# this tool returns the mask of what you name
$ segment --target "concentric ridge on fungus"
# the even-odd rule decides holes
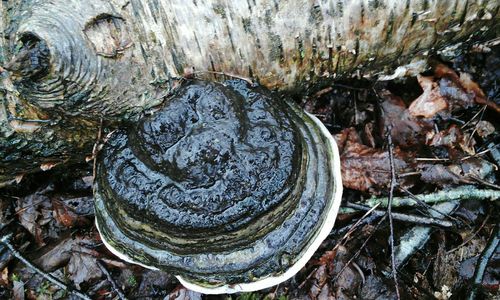
[[[133,128],[116,132],[110,138],[98,158],[96,192],[96,222],[104,242],[109,249],[125,260],[176,274],[186,287],[205,293],[224,293],[259,290],[279,283],[291,277],[302,268],[331,230],[338,210],[342,190],[338,152],[334,140],[320,121],[289,102],[276,98],[268,91],[259,87],[250,87],[245,81],[235,80],[223,84],[193,81],[183,87],[154,115],[144,118]]]

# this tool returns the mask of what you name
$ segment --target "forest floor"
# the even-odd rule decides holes
[[[334,229],[308,264],[293,278],[275,287],[259,292],[209,297],[184,289],[172,274],[149,270],[123,262],[104,248],[94,224],[92,188],[92,162],[73,167],[63,172],[58,168],[21,179],[17,186],[0,190],[0,219],[2,242],[0,246],[0,299],[78,299],[77,290],[93,299],[385,299],[500,299],[499,286],[500,275],[499,220],[500,108],[500,46],[490,49],[474,48],[451,60],[436,56],[430,69],[417,77],[376,82],[360,78],[338,82],[310,96],[295,100],[325,123],[337,140],[341,155],[344,189],[343,204]],[[37,266],[49,277],[40,275],[32,266]],[[20,260],[19,256],[26,258],[31,266]],[[62,284],[55,282],[49,278],[57,278]]]

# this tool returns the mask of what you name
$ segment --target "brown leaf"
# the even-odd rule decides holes
[[[6,267],[2,270],[0,280],[0,284],[1,286],[6,287],[9,285],[9,269]]]
[[[143,295],[150,295],[164,298],[165,294],[172,289],[172,285],[176,284],[176,279],[170,274],[161,271],[149,270],[145,270],[141,272],[141,278],[139,287],[135,290],[131,296],[131,298],[139,298]],[[161,295],[155,295],[159,293]]]
[[[336,256],[336,251],[327,251],[320,257],[319,262],[319,264],[322,265],[328,265],[332,263]]]
[[[364,191],[368,191],[378,194],[390,184],[390,164],[388,151],[380,149],[374,149],[366,146],[360,143],[360,139],[354,128],[346,129],[348,133],[341,155],[341,165],[343,185],[348,188]],[[394,161],[396,173],[402,173],[409,171],[409,167],[405,160],[409,155],[396,147],[394,150]],[[399,183],[403,186],[411,185],[409,179],[405,179]],[[342,134],[338,137],[342,138]]]
[[[67,263],[71,257],[71,251],[75,240],[71,238],[67,238],[59,243],[50,250],[39,257],[34,262],[43,270],[47,272],[51,272],[61,267]]]
[[[47,171],[50,170],[59,164],[61,162],[47,162],[45,163],[44,163],[40,165],[40,169],[43,171]]]
[[[500,281],[498,275],[500,272],[500,259],[498,255],[492,257],[492,259],[488,262],[482,282],[482,287],[487,289],[494,293],[499,291],[500,285]],[[469,281],[474,274],[475,269],[478,262],[478,255],[465,260],[461,263],[459,271],[460,276]]]
[[[89,249],[83,248],[73,248],[73,253],[68,264],[68,272],[71,278],[75,285],[79,288],[81,283],[88,282],[94,279],[100,278],[102,276],[102,272],[97,263],[96,257],[89,253]]]
[[[449,108],[448,111],[453,111],[457,108],[467,108],[471,107],[475,105],[474,99],[474,95],[468,93],[460,84],[449,78],[446,77],[439,80],[439,91],[441,95],[447,99]]]
[[[494,133],[495,133],[496,130],[494,125],[488,121],[482,120],[477,123],[475,127],[477,133],[480,137],[484,138]]]
[[[70,278],[74,283],[77,286],[84,282],[88,282],[102,276],[102,272],[97,263],[100,254],[96,251],[91,249],[97,242],[90,237],[84,236],[78,236],[76,237],[69,237],[61,242],[52,249],[43,255],[35,261],[44,271],[51,272],[62,267],[67,263],[67,270]]]
[[[395,144],[404,147],[411,147],[424,143],[427,131],[432,129],[433,121],[425,121],[421,119],[418,119],[411,115],[404,102],[400,97],[394,95],[386,89],[379,92],[380,97],[384,99],[381,105],[383,113],[382,120],[383,136],[385,136],[387,127],[390,125],[392,126],[391,135]]]
[[[81,226],[79,227],[88,226],[91,222],[86,218],[78,215],[72,208],[68,206],[63,202],[57,199],[52,199],[52,203],[54,212],[54,216],[58,222],[67,227]]]
[[[458,279],[458,263],[459,259],[452,253],[447,253],[445,248],[444,237],[439,242],[438,249],[435,260],[433,266],[433,270],[432,275],[435,287],[440,287],[444,285],[450,286],[450,287],[454,286]]]
[[[39,246],[41,246],[45,244],[43,235],[41,227],[46,220],[43,213],[42,214],[42,209],[46,207],[50,207],[50,203],[49,198],[41,194],[36,193],[25,197],[19,198],[17,202],[16,212],[20,223],[24,227],[34,236],[36,241]]]
[[[448,102],[441,94],[438,84],[435,82],[433,77],[426,77],[419,75],[417,78],[419,83],[423,90],[423,94],[413,101],[409,107],[409,112],[411,116],[416,117],[422,117],[429,118],[434,117],[437,113],[447,109],[448,107]]]
[[[458,175],[453,172],[447,167],[443,165],[439,164],[425,164],[418,167],[422,168],[421,176],[421,180],[427,183],[434,184],[441,186],[447,186],[453,184],[458,184],[462,177]]]
[[[327,292],[327,294],[329,289],[328,286],[327,282],[328,276],[327,268],[325,265],[321,265],[315,270],[313,275],[311,279],[311,286],[309,290],[309,296],[313,299],[324,299],[319,297],[321,296],[324,287],[326,287]]]
[[[452,148],[457,148],[459,142],[463,140],[464,136],[460,128],[454,124],[453,124],[447,129],[439,132],[433,136],[432,140],[428,141],[428,145],[437,147],[440,146],[446,146]]]
[[[478,157],[472,157],[461,162],[460,168],[463,176],[466,177],[473,177],[481,179],[486,179],[490,176],[493,176],[498,167],[496,165]]]
[[[448,96],[455,106],[458,106],[466,108],[471,106],[475,103],[487,106],[498,113],[500,113],[500,107],[494,102],[489,100],[478,84],[473,81],[471,76],[466,73],[460,73],[459,77],[455,71],[443,64],[438,64],[435,68],[435,76],[441,79],[440,84],[442,87],[441,91],[444,96]]]

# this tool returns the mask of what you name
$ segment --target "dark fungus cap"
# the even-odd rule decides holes
[[[260,290],[280,283],[295,275],[308,261],[332,229],[340,204],[342,189],[338,151],[334,139],[321,122],[292,103],[276,97],[262,87],[253,87],[240,79],[221,83],[193,81],[180,88],[156,113],[141,120],[135,127],[115,132],[109,139],[98,157],[95,197],[97,226],[105,244],[113,253],[128,261],[174,274],[187,288],[207,294],[213,294]]]

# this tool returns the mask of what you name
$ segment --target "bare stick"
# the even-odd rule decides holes
[[[448,190],[443,190],[435,193],[427,194],[421,194],[417,195],[420,200],[428,204],[443,202],[448,202],[454,200],[490,200],[494,201],[500,199],[500,191],[491,189],[482,189],[469,185],[463,185],[456,188]],[[410,197],[393,197],[393,207],[414,206],[418,203]],[[372,207],[378,203],[381,203],[379,207],[387,207],[389,198],[371,198],[366,201],[366,206]]]
[[[471,241],[472,241],[475,236],[480,232],[487,223],[488,219],[489,220],[491,214],[491,210],[490,212],[486,217],[478,229],[468,238],[462,243],[458,246],[452,249],[447,251],[446,253],[449,254],[459,249],[467,244]]]
[[[392,273],[395,285],[397,299],[401,299],[400,296],[398,283],[397,278],[397,272],[395,258],[394,235],[393,220],[392,209],[393,195],[396,184],[397,184],[396,179],[395,168],[393,154],[393,144],[391,135],[392,127],[389,127],[387,131],[388,132],[387,137],[390,164],[391,176],[389,198],[387,212],[389,217],[390,231],[390,237],[389,237],[391,253],[391,259]]]
[[[121,300],[125,300],[127,299],[120,287],[117,284],[114,280],[109,272],[104,265],[101,260],[97,260],[97,264],[101,270],[105,275],[107,278],[107,279],[111,284],[113,289]]]
[[[385,220],[387,216],[386,212],[384,216],[384,217],[381,218],[372,232],[366,239],[361,246],[356,252],[343,267],[335,277],[331,282],[335,282],[350,264],[359,256],[361,252],[366,246],[368,242],[381,225]]]
[[[58,279],[47,273],[46,273],[34,265],[25,258],[22,255],[10,242],[10,237],[11,239],[12,234],[8,234],[0,237],[0,243],[4,244],[16,258],[22,262],[27,266],[40,275],[55,285],[71,294],[83,299],[88,300],[92,300],[88,296],[79,291],[73,289],[69,287]]]
[[[500,224],[497,223],[491,235],[485,248],[478,259],[472,282],[474,286],[468,298],[471,300],[476,299],[478,291],[478,287],[481,285],[487,265],[489,261],[494,254],[500,242],[500,234],[499,230]]]
[[[442,227],[447,228],[453,227],[453,223],[449,221],[437,219],[432,217],[425,217],[408,214],[396,213],[392,212],[392,216],[395,220],[418,224],[421,225],[433,225]],[[365,206],[353,203],[348,202],[346,205],[347,207],[363,211],[369,210],[370,208]],[[372,214],[380,217],[385,215],[386,211],[376,210],[372,212]]]

